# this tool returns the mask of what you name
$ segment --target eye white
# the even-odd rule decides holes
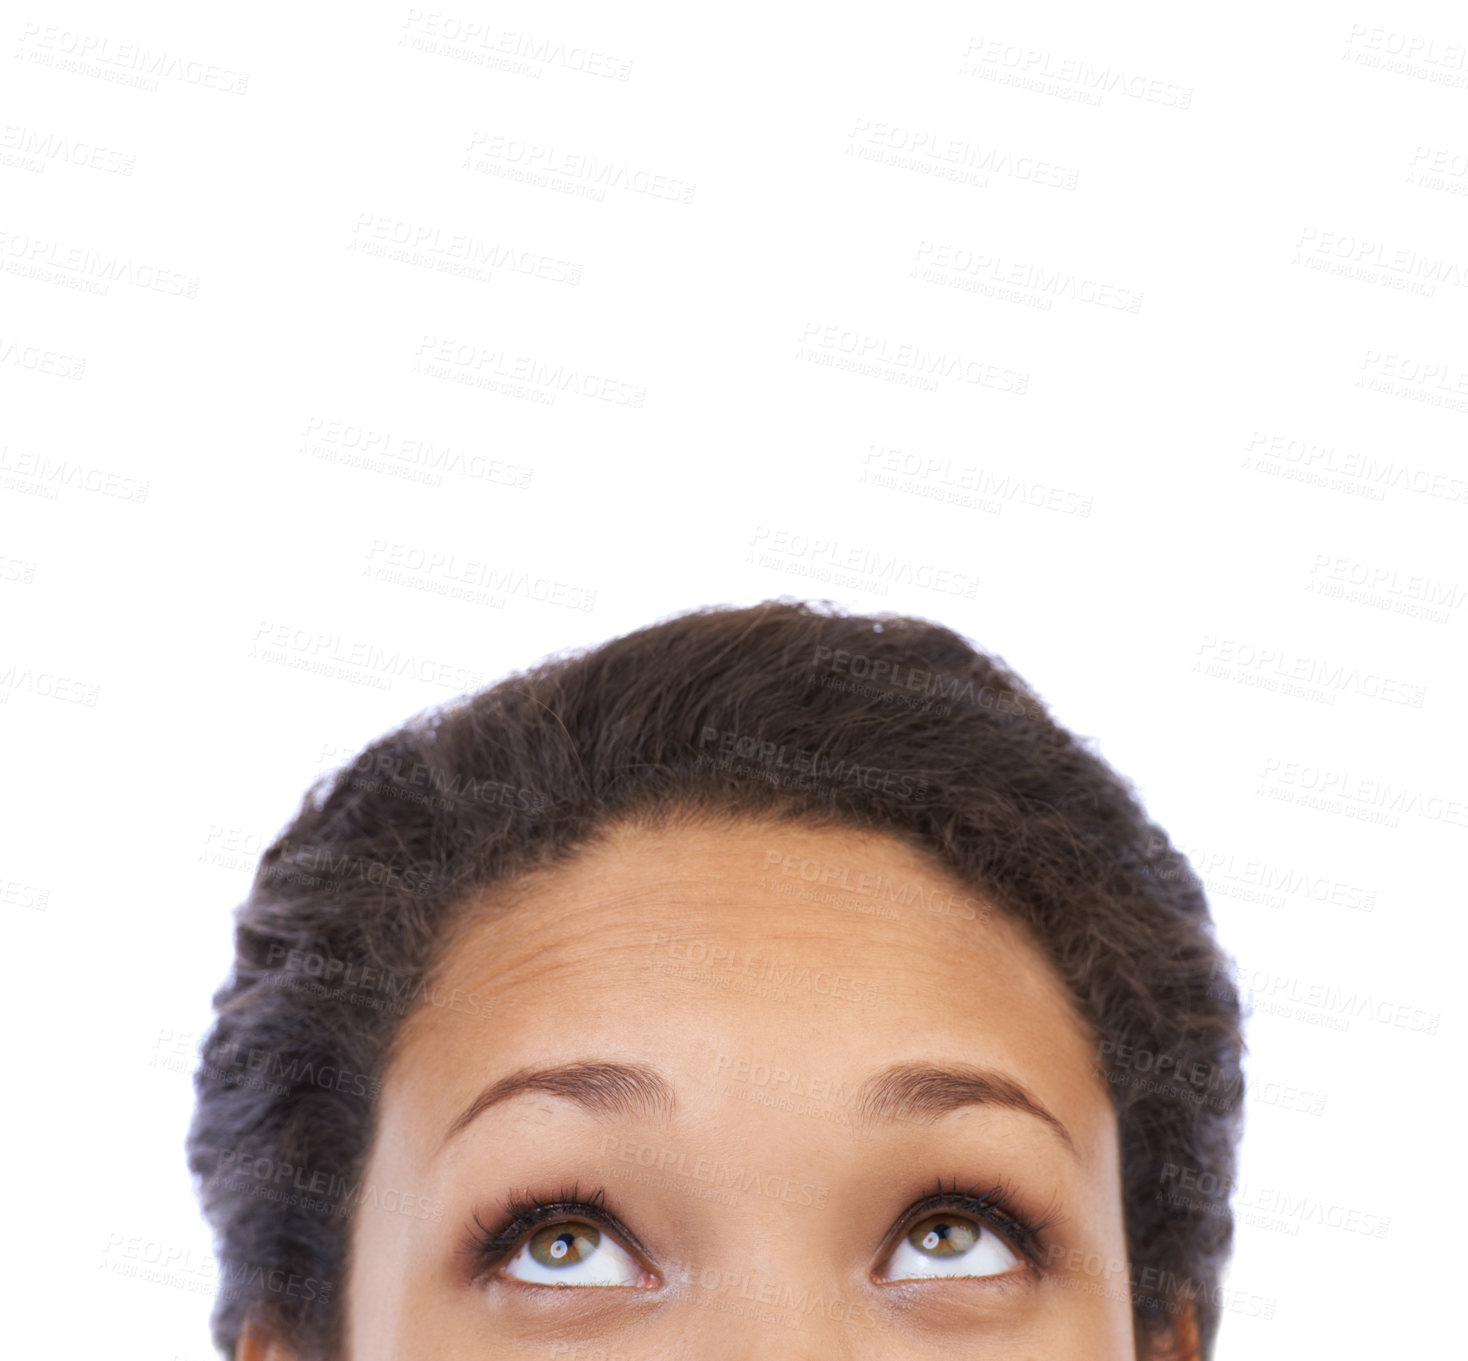
[[[961,1215],[939,1214],[924,1218],[899,1240],[881,1277],[885,1281],[916,1279],[981,1277],[1004,1274],[1021,1264],[1019,1256],[993,1231]]]
[[[630,1255],[605,1232],[581,1221],[562,1221],[537,1227],[504,1266],[501,1273],[513,1279],[536,1284],[570,1286],[637,1286],[641,1273],[640,1268]]]

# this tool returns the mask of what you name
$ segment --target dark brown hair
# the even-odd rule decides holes
[[[845,615],[835,607],[779,600],[748,608],[697,610],[534,668],[416,717],[309,790],[294,820],[262,857],[251,893],[238,912],[234,972],[215,998],[217,1020],[202,1051],[188,1155],[221,1262],[213,1336],[230,1355],[249,1316],[311,1358],[339,1348],[348,1242],[374,1128],[375,1099],[402,1017],[421,1005],[478,1006],[436,995],[435,972],[460,909],[475,894],[533,868],[563,863],[617,822],[677,817],[748,818],[879,829],[920,848],[1029,929],[1090,1025],[1118,1119],[1132,1302],[1142,1352],[1191,1308],[1206,1357],[1216,1330],[1232,1221],[1226,1207],[1164,1194],[1163,1168],[1188,1168],[1204,1185],[1231,1186],[1242,1102],[1240,1006],[1196,876],[1109,766],[1058,725],[1018,677],[947,628],[911,617]]]

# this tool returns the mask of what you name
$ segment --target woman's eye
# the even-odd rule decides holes
[[[1022,1264],[1020,1257],[992,1230],[965,1216],[954,1213],[936,1213],[921,1219],[899,1240],[879,1278],[884,1281],[954,1277],[983,1277],[1003,1274]]]
[[[561,1221],[536,1228],[504,1266],[501,1273],[513,1279],[536,1284],[575,1286],[637,1286],[643,1273],[635,1260],[609,1236],[590,1224],[576,1221]]]

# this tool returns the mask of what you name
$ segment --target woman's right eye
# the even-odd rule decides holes
[[[644,1272],[628,1252],[604,1231],[586,1222],[564,1220],[541,1226],[530,1233],[518,1250],[502,1265],[501,1274],[526,1283],[559,1286],[636,1286],[644,1283]]]

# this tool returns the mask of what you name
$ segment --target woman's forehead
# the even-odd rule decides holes
[[[500,902],[495,890],[468,911],[472,923],[458,933],[437,974],[507,992],[539,975],[585,974],[584,982],[624,988],[640,979],[677,978],[676,964],[700,965],[714,973],[757,969],[757,960],[787,982],[797,965],[885,973],[898,983],[903,969],[915,970],[925,979],[971,976],[977,968],[1002,975],[1007,993],[1023,988],[1069,1008],[1065,988],[1024,928],[954,878],[945,867],[894,837],[854,829],[739,824],[728,828],[622,829],[569,863],[531,877]]]
[[[1094,1072],[1094,1049],[1058,977],[1021,927],[1001,913],[972,909],[983,901],[897,838],[834,829],[738,828],[620,834],[520,890],[503,912],[487,904],[472,927],[458,933],[429,1000],[407,1026],[386,1087],[424,1109],[425,1125],[442,1122],[484,1085],[520,1068],[615,1058],[649,1064],[685,1093],[723,1078],[758,1082],[765,1073],[796,1074],[850,1092],[886,1064],[974,1064],[1012,1078],[1082,1130],[1111,1112]]]

